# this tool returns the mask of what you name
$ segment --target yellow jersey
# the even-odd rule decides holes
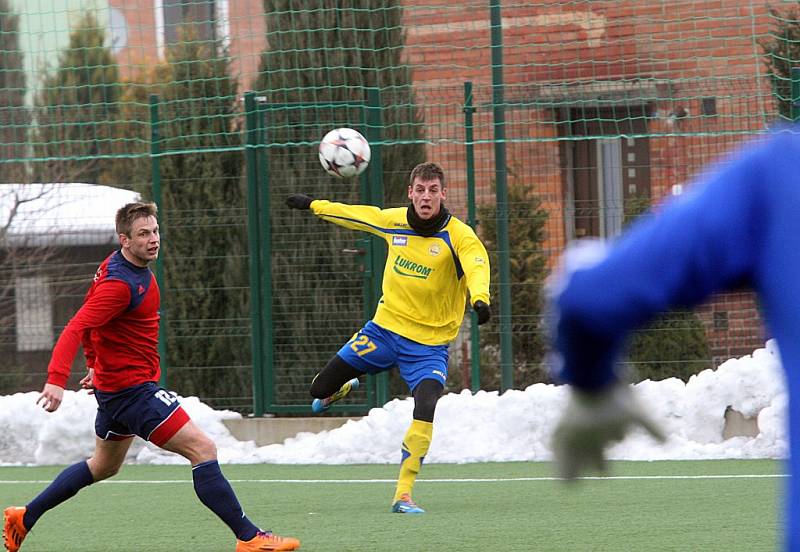
[[[442,229],[432,237],[421,236],[410,227],[407,220],[407,208],[382,209],[372,206],[337,203],[324,200],[314,200],[310,207],[313,213],[322,219],[347,228],[365,231],[384,238],[388,246],[388,254],[382,282],[382,296],[373,320],[378,325],[413,341],[428,345],[445,345],[456,337],[463,319],[468,291],[472,305],[479,300],[489,304],[490,265],[486,249],[471,227],[451,215]]]

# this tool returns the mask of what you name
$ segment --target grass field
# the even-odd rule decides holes
[[[329,466],[223,465],[249,517],[266,529],[301,538],[303,551],[335,552],[544,551],[769,551],[777,549],[780,491],[785,481],[781,463],[767,460],[729,461],[612,462],[611,478],[585,480],[570,485],[552,479],[552,467],[545,463],[497,463],[425,466],[414,497],[429,512],[420,516],[403,516],[388,513],[398,467],[378,465]],[[29,536],[20,552],[184,552],[233,552],[233,541],[228,529],[200,504],[194,495],[188,466],[127,466],[111,481],[84,489],[76,497],[44,516]],[[60,467],[0,468],[0,505],[23,505],[60,471]]]

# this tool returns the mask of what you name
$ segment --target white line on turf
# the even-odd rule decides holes
[[[581,480],[608,480],[612,481],[625,480],[692,480],[715,479],[760,479],[787,478],[787,474],[722,474],[718,475],[653,475],[631,476],[594,476],[577,478]],[[353,484],[396,483],[396,479],[228,479],[232,483],[287,484],[304,484],[313,483],[336,484]],[[418,482],[433,483],[487,483],[560,481],[559,477],[514,477],[510,478],[478,478],[418,479]],[[101,481],[102,484],[175,484],[192,483],[192,479],[172,480],[112,480]],[[53,480],[0,480],[0,485],[15,484],[49,484]]]

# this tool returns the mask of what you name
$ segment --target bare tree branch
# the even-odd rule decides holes
[[[54,261],[59,249],[52,240],[42,239],[41,235],[37,236],[34,229],[29,234],[26,228],[26,223],[40,219],[57,210],[64,202],[56,197],[56,184],[0,184],[0,326],[15,334],[5,336],[7,341],[15,340],[18,332],[16,316],[16,294],[20,279],[42,276],[49,280],[58,275],[58,266]],[[34,210],[25,207],[42,203],[41,207]]]

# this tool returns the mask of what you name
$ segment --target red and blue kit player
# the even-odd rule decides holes
[[[312,409],[318,413],[349,393],[358,383],[359,375],[380,373],[397,365],[414,398],[413,420],[403,440],[400,472],[391,510],[396,513],[424,513],[411,497],[413,486],[432,439],[434,411],[443,390],[448,371],[448,343],[456,337],[463,319],[468,293],[481,325],[490,319],[489,294],[490,267],[486,250],[471,228],[451,215],[443,204],[446,194],[444,172],[435,163],[423,163],[412,169],[408,191],[410,205],[406,208],[381,209],[371,206],[345,204],[313,199],[303,193],[287,197],[287,206],[297,209],[309,209],[320,218],[347,228],[369,232],[385,239],[388,246],[388,256],[382,283],[383,294],[374,317],[344,345],[312,382],[310,392],[314,398]]]
[[[261,530],[246,517],[232,489],[218,465],[215,445],[202,430],[191,421],[174,394],[158,386],[160,371],[158,344],[160,298],[158,284],[148,265],[158,257],[160,240],[155,204],[131,202],[117,211],[116,229],[121,248],[111,254],[98,268],[82,306],[67,325],[56,343],[48,369],[48,377],[37,403],[49,412],[54,412],[61,404],[71,365],[82,344],[89,372],[81,381],[82,387],[93,390],[98,406],[95,422],[96,446],[92,457],[67,468],[43,491],[24,507],[5,508],[3,533],[5,548],[10,552],[19,550],[25,538],[43,514],[75,495],[82,488],[115,475],[121,467],[134,436],[138,436],[166,450],[182,455],[191,462],[194,488],[200,501],[230,527],[236,537],[236,552],[297,550],[300,543],[295,539],[282,537]]]
[[[695,306],[716,292],[749,287],[757,293],[769,332],[777,339],[789,393],[790,478],[786,482],[785,513],[785,551],[800,552],[800,338],[800,137],[796,126],[767,137],[762,143],[746,148],[652,216],[643,218],[606,249],[576,248],[566,254],[560,278],[554,281],[550,292],[557,375],[572,387],[569,401],[553,436],[554,457],[562,476],[572,479],[586,468],[604,465],[604,446],[621,438],[630,427],[640,426],[659,439],[664,435],[633,399],[629,386],[620,385],[614,365],[629,333],[666,309]]]

